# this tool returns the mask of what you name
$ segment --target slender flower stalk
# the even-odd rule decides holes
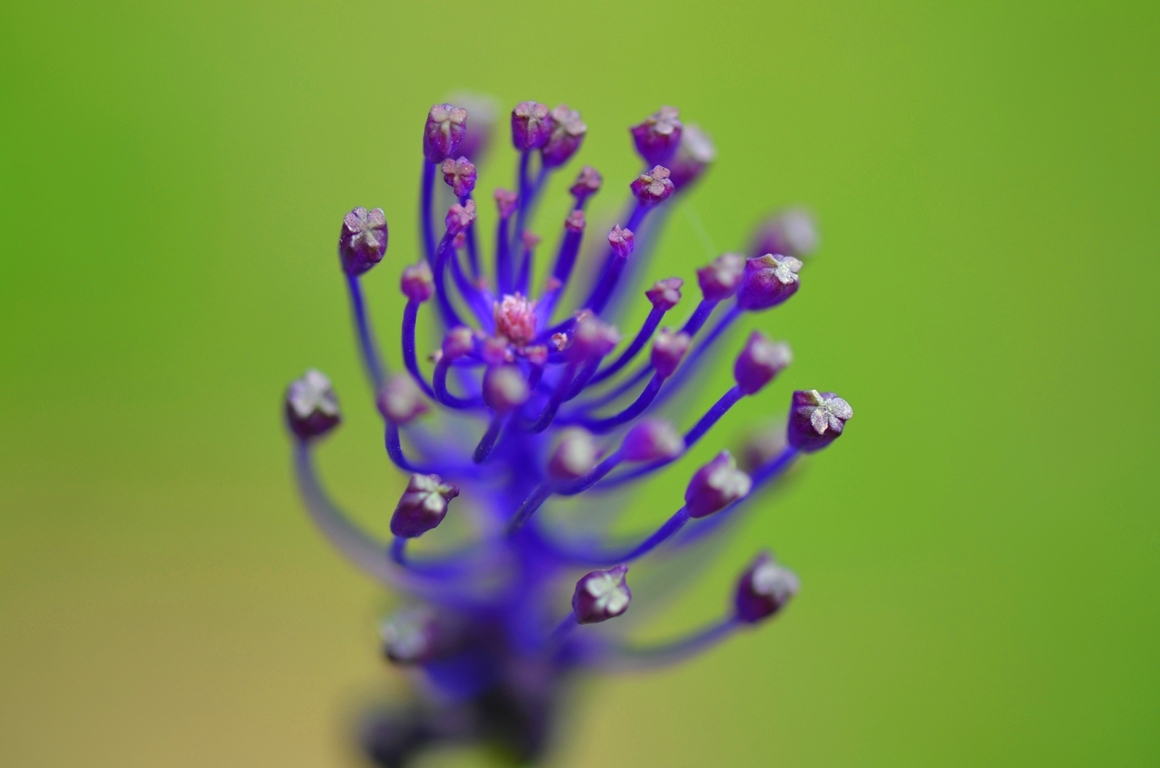
[[[672,321],[685,284],[681,276],[662,279],[643,292],[652,309],[641,325],[622,336],[615,322],[659,236],[668,209],[699,184],[716,155],[707,135],[667,105],[629,130],[643,168],[619,182],[627,198],[624,217],[608,231],[590,232],[584,208],[605,183],[600,173],[585,165],[570,187],[572,203],[543,226],[558,239],[544,244],[531,232],[537,204],[555,175],[582,150],[588,127],[573,108],[524,101],[510,113],[516,191],[494,190],[498,216],[494,234],[477,234],[477,167],[489,153],[495,120],[490,106],[436,104],[424,124],[418,213],[421,253],[392,263],[404,301],[402,325],[391,336],[400,343],[400,369],[387,368],[361,283],[387,256],[387,215],[380,209],[355,208],[343,219],[337,253],[347,284],[360,356],[381,418],[387,457],[406,478],[406,488],[388,517],[391,538],[376,538],[346,516],[328,494],[314,458],[323,442],[343,421],[329,378],[313,369],[289,385],[283,405],[299,488],[308,512],[324,537],[359,570],[409,600],[379,628],[383,656],[422,682],[411,706],[368,718],[360,738],[368,756],[382,766],[405,766],[427,748],[444,744],[497,744],[521,764],[535,763],[545,754],[561,698],[578,673],[646,669],[681,662],[782,611],[799,589],[798,577],[763,552],[740,574],[727,611],[686,636],[649,647],[633,641],[621,616],[632,609],[628,565],[679,556],[696,543],[726,530],[741,510],[778,482],[802,456],[822,450],[844,433],[853,409],[832,391],[794,391],[783,436],[745,454],[741,469],[727,450],[682,477],[666,511],[637,534],[618,538],[564,524],[556,507],[564,497],[608,507],[606,492],[665,469],[708,436],[741,400],[761,395],[791,362],[790,348],[754,330],[733,359],[734,383],[702,414],[670,414],[686,431],[653,413],[681,393],[726,345],[735,324],[786,302],[801,289],[802,258],[817,245],[813,219],[796,208],[765,221],[754,242],[776,246],[747,257],[726,252],[695,273],[701,298]],[[561,303],[587,245],[596,271],[579,304],[564,312]],[[418,332],[421,316],[442,326],[442,342],[434,350]],[[468,542],[448,545],[439,527],[468,531]],[[550,258],[542,288],[533,286],[537,255]]]

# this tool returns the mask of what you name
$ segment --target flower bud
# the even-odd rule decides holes
[[[793,360],[789,345],[783,342],[773,342],[758,331],[754,331],[749,338],[744,349],[735,361],[734,375],[739,389],[743,395],[753,395],[759,391]]]
[[[616,327],[603,322],[589,315],[584,317],[577,323],[573,332],[569,349],[569,356],[572,360],[579,361],[605,356],[613,350],[620,341],[620,334]]]
[[[465,205],[456,204],[451,206],[445,218],[445,224],[448,234],[453,236],[465,231],[469,228],[476,218],[476,206],[474,200],[468,200]]]
[[[653,287],[646,291],[646,296],[655,309],[666,311],[676,306],[681,298],[681,290],[684,280],[675,277],[660,280],[654,283]]]
[[[658,165],[647,172],[643,173],[630,184],[630,188],[641,204],[648,206],[656,205],[666,200],[671,196],[675,189],[673,182],[669,179],[670,173],[668,168]]]
[[[819,236],[816,223],[812,214],[801,208],[790,208],[773,214],[758,227],[751,252],[757,254],[773,253],[801,258],[809,255],[817,249],[819,242]]]
[[[768,552],[760,553],[739,580],[735,596],[736,618],[745,623],[756,623],[776,614],[798,593],[800,586],[798,578],[792,571],[777,564]]]
[[[502,188],[497,188],[493,194],[501,219],[509,219],[515,211],[518,201],[518,197],[516,193]]]
[[[448,331],[443,340],[442,347],[443,358],[450,362],[462,357],[473,351],[475,347],[475,339],[473,331],[467,327],[459,326]]]
[[[523,151],[542,148],[546,145],[552,133],[554,126],[554,121],[547,106],[530,100],[517,105],[511,116],[511,124],[513,144],[517,150]]]
[[[679,109],[664,105],[660,110],[646,118],[643,122],[630,128],[637,151],[647,164],[652,165],[664,164],[671,157],[677,148],[682,136],[682,125],[679,119]]]
[[[749,494],[752,487],[752,481],[748,474],[738,469],[732,455],[727,451],[723,451],[711,461],[699,469],[692,477],[685,493],[686,508],[690,517],[695,519],[705,517],[721,510]]]
[[[298,437],[304,440],[318,437],[328,432],[339,424],[341,420],[337,399],[330,382],[326,376],[317,370],[311,369],[306,372],[304,376],[292,382],[287,389],[285,400],[285,411],[289,427]]]
[[[689,335],[685,333],[675,333],[666,328],[660,331],[653,343],[650,360],[658,375],[662,378],[668,378],[676,369],[688,348],[691,340]]]
[[[393,663],[402,666],[419,665],[430,661],[436,656],[438,648],[438,629],[437,618],[432,610],[422,607],[403,610],[391,616],[380,625],[380,636],[384,655]]]
[[[726,300],[735,294],[740,284],[745,266],[745,258],[738,254],[726,252],[706,266],[697,271],[699,285],[703,293],[705,300],[718,302]]]
[[[629,568],[625,565],[618,565],[611,569],[593,571],[585,575],[577,582],[572,602],[575,619],[578,624],[599,623],[623,614],[629,606],[631,599],[631,593],[624,579]]]
[[[624,460],[630,462],[643,462],[657,460],[670,460],[678,457],[685,451],[685,443],[683,438],[668,421],[656,419],[645,419],[634,425],[624,437],[621,449]]]
[[[586,226],[586,218],[584,212],[580,210],[573,210],[568,216],[565,221],[565,229],[570,232],[575,233],[583,232]]]
[[[716,156],[716,150],[707,134],[694,125],[688,125],[684,127],[678,150],[668,165],[671,172],[670,178],[675,187],[679,190],[697,180]]]
[[[578,203],[583,201],[588,197],[598,192],[602,184],[602,176],[597,170],[590,166],[584,166],[580,172],[575,182],[570,189],[571,194],[575,197]]]
[[[465,157],[462,156],[455,160],[448,158],[443,161],[441,168],[445,182],[451,187],[456,197],[463,198],[470,194],[474,189],[477,177],[476,166]]]
[[[448,104],[438,104],[431,107],[425,126],[423,145],[424,156],[430,163],[440,163],[455,152],[466,133],[467,110]]]
[[[384,418],[396,424],[406,424],[429,410],[420,390],[408,375],[399,374],[388,377],[376,399],[376,405]]]
[[[448,484],[443,484],[440,475],[412,474],[408,486],[398,502],[390,523],[390,531],[396,536],[407,538],[417,537],[439,525],[446,515],[449,501],[459,495],[458,487]]]
[[[432,295],[434,290],[433,276],[426,261],[421,261],[416,264],[407,266],[403,271],[400,281],[401,292],[410,300],[420,303],[427,301]]]
[[[562,431],[558,442],[550,457],[548,465],[548,474],[551,479],[557,481],[575,480],[585,475],[593,469],[597,460],[597,448],[593,436],[585,430],[577,428],[570,428]]]
[[[489,368],[485,374],[483,384],[483,394],[484,400],[488,407],[499,413],[505,413],[510,411],[526,402],[530,394],[527,382],[517,366],[501,365]]]
[[[545,167],[552,168],[565,164],[581,146],[587,130],[586,124],[581,120],[580,113],[571,109],[566,104],[561,104],[552,111],[551,116],[554,126],[541,155]]]
[[[634,251],[634,233],[628,229],[623,229],[618,225],[614,225],[608,236],[608,241],[611,249],[616,256],[620,258],[627,258]]]
[[[738,306],[745,310],[756,311],[767,309],[784,302],[796,292],[801,284],[798,275],[803,263],[795,257],[767,254],[759,258],[746,260],[742,282],[738,292]]]
[[[338,245],[341,264],[347,275],[358,276],[368,271],[383,259],[388,246],[388,230],[384,212],[379,208],[368,211],[360,206],[345,215]]]
[[[514,295],[508,294],[503,296],[501,301],[494,303],[493,310],[496,332],[506,338],[517,347],[521,347],[532,341],[536,334],[536,301],[529,299],[518,293]]]
[[[845,422],[853,416],[852,408],[845,400],[831,392],[819,393],[816,389],[807,391],[795,391],[793,395],[787,428],[787,439],[794,448],[804,452],[813,452],[826,447],[843,433]]]

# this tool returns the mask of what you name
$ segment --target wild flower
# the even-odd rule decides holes
[[[588,203],[603,187],[603,176],[586,165],[570,187],[573,204],[561,220],[554,257],[541,284],[533,285],[542,240],[529,227],[547,184],[582,146],[588,128],[575,110],[527,101],[511,111],[511,137],[519,158],[514,191],[494,191],[497,216],[490,270],[485,270],[483,236],[479,234],[475,168],[493,132],[488,108],[474,124],[467,109],[449,104],[433,105],[424,126],[419,218],[423,257],[401,269],[403,371],[387,373],[367,310],[361,279],[383,261],[389,243],[385,212],[356,207],[343,220],[337,251],[349,291],[360,352],[382,416],[386,454],[410,478],[389,522],[393,541],[380,541],[345,517],[324,490],[313,458],[322,438],[340,424],[339,402],[326,376],[313,370],[291,384],[284,400],[301,494],[318,529],[356,566],[409,600],[381,629],[385,658],[412,671],[418,693],[411,705],[369,719],[361,736],[368,755],[383,766],[401,766],[430,744],[489,742],[524,764],[542,757],[566,682],[586,671],[643,668],[679,662],[779,613],[798,591],[798,577],[763,551],[740,573],[729,611],[697,632],[656,647],[633,645],[613,620],[632,609],[628,567],[644,556],[673,559],[726,528],[757,492],[773,486],[802,455],[823,448],[842,434],[853,409],[833,392],[795,391],[784,431],[749,450],[745,471],[726,450],[692,473],[672,514],[638,537],[616,542],[599,531],[560,524],[550,509],[569,497],[580,497],[584,508],[607,510],[611,493],[663,470],[695,446],[736,403],[758,394],[792,361],[789,347],[754,330],[734,360],[734,384],[699,418],[681,418],[685,431],[657,414],[717,357],[735,323],[786,302],[800,290],[803,259],[818,243],[812,217],[797,208],[771,218],[760,227],[752,256],[724,253],[695,273],[701,298],[680,324],[661,328],[682,299],[683,279],[663,278],[642,292],[652,307],[638,330],[623,337],[616,324],[640,276],[640,265],[657,242],[664,209],[698,182],[716,156],[708,136],[666,106],[629,130],[644,167],[627,185],[630,198],[622,220],[600,237],[586,289],[565,292],[579,277]],[[414,552],[411,543],[457,515],[471,532],[469,544]],[[444,328],[442,344],[422,363],[417,325],[423,311]],[[440,175],[444,183],[441,228],[436,225]],[[576,295],[574,309],[564,312],[565,297]]]

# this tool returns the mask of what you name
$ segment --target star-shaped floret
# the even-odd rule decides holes
[[[316,413],[330,417],[337,416],[339,412],[337,399],[329,379],[319,371],[311,369],[301,378],[293,382],[290,387],[287,400],[297,417],[304,419]]]
[[[812,427],[819,435],[825,434],[828,429],[839,434],[843,431],[845,421],[853,416],[852,407],[842,398],[835,396],[824,396],[816,390],[811,390],[806,393],[809,403],[799,407],[798,412],[804,416],[808,416]]]

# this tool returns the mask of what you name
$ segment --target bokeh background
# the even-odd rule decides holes
[[[392,224],[392,249],[367,286],[384,338],[398,320],[397,271],[414,258],[419,136],[426,107],[457,89],[493,92],[506,107],[528,98],[580,108],[591,131],[579,161],[600,166],[613,190],[636,169],[625,127],[666,102],[713,134],[721,159],[671,225],[654,272],[686,275],[707,258],[698,221],[715,250],[743,247],[756,218],[777,205],[803,201],[820,213],[824,243],[795,300],[757,323],[793,343],[797,360],[773,393],[733,413],[716,434],[727,437],[782,408],[791,386],[837,389],[858,412],[842,442],[810,460],[797,485],[749,520],[696,587],[649,629],[659,637],[718,614],[738,564],[768,544],[804,578],[801,599],[777,622],[673,671],[593,682],[581,692],[555,766],[1154,765],[1160,760],[1156,472],[1157,368],[1159,6],[1154,3],[906,2],[479,4],[236,2],[4,3],[0,16],[0,766],[348,766],[350,720],[366,702],[403,693],[399,677],[376,656],[375,621],[391,599],[343,563],[312,530],[293,493],[278,401],[286,381],[314,365],[332,374],[350,417],[324,454],[329,482],[370,527],[383,531],[400,482],[386,467],[355,353],[334,245],[342,214],[354,205],[383,206]],[[512,151],[496,150],[483,186],[509,183]],[[672,485],[653,485],[641,499],[642,514],[671,507]],[[477,753],[432,755],[429,766],[480,765]],[[724,369],[713,374],[703,403],[726,385]]]

